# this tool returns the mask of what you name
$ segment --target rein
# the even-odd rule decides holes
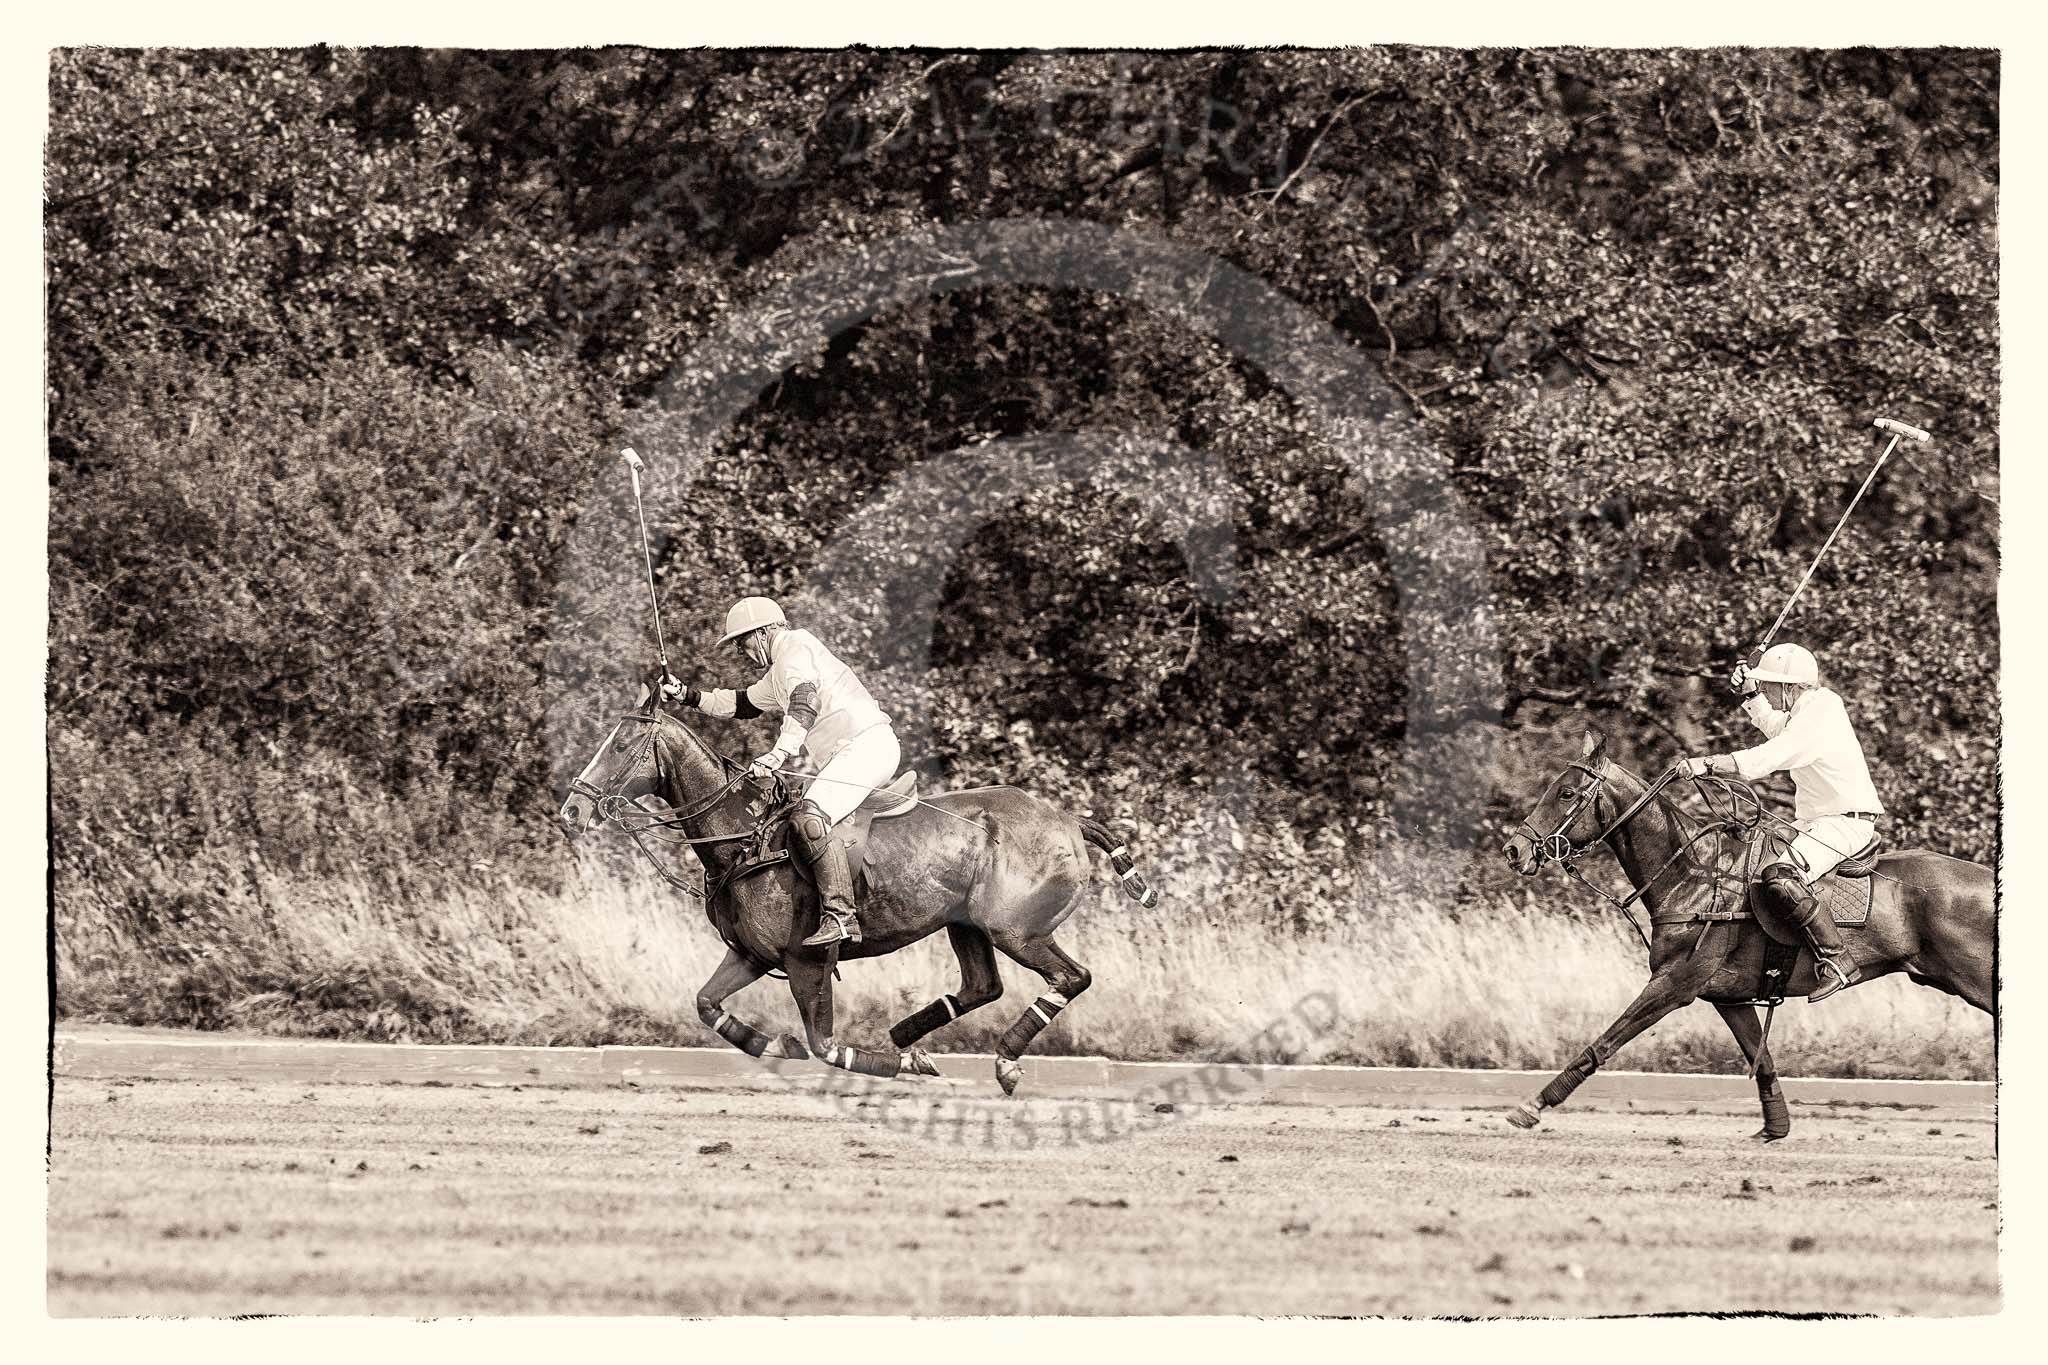
[[[623,789],[657,741],[660,715],[651,710],[625,712],[620,720],[639,723],[646,727],[630,759],[620,766],[619,776],[603,791],[579,777],[572,782],[569,790],[592,801],[599,819],[622,830],[668,885],[702,900],[704,891],[683,881],[665,867],[644,841],[652,830],[678,830],[686,823],[712,810],[749,779],[749,770],[716,750],[694,732],[684,729],[706,754],[717,759],[728,776],[724,784],[710,796],[687,809],[664,816],[643,809],[622,795]],[[696,847],[734,842],[753,837],[750,829],[731,833],[697,837],[678,834],[665,835],[661,842]],[[659,758],[656,754],[657,777],[661,775]]]
[[[1642,794],[1621,813],[1589,839],[1575,844],[1568,831],[1589,808],[1596,808],[1608,780],[1606,773],[1578,759],[1567,766],[1588,778],[1575,803],[1549,836],[1541,835],[1525,817],[1519,824],[1534,842],[1536,858],[1527,875],[1532,875],[1546,863],[1554,863],[1621,913],[1649,951],[1650,939],[1630,909],[1699,843],[1706,836],[1744,827],[1736,820],[1718,820],[1702,823],[1683,838],[1674,852],[1625,897],[1618,897],[1588,879],[1577,864],[1586,853],[1624,830],[1677,776],[1668,771],[1646,785]],[[1716,866],[1707,869],[1717,893],[1725,874]],[[1751,792],[1750,798],[1761,812],[1761,804]],[[1660,922],[1652,910],[1652,926]],[[1684,813],[1671,808],[1683,820]]]

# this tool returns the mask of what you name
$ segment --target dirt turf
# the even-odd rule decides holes
[[[897,1083],[833,1102],[785,1088],[565,1089],[287,1082],[60,1080],[56,1083],[48,1232],[50,1312],[56,1315],[1061,1313],[1551,1316],[1687,1310],[1974,1314],[1998,1309],[1993,1125],[1882,1109],[1798,1115],[1793,1139],[1766,1148],[1748,1142],[1753,1116],[1555,1111],[1534,1134],[1507,1129],[1498,1112],[1241,1104],[1077,1126],[1074,1107],[961,1105],[950,1092]]]

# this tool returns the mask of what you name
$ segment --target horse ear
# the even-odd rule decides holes
[[[649,708],[650,702],[654,694],[649,686],[644,682],[640,685],[635,704],[635,710],[645,710]]]
[[[1606,743],[1606,736],[1602,732],[1589,728],[1586,732],[1585,741],[1582,757],[1590,759],[1601,753]]]

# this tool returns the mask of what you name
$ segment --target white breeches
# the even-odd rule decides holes
[[[1872,822],[1841,816],[1830,816],[1801,823],[1801,833],[1791,845],[1791,856],[1809,886],[1833,870],[1841,861],[1865,847],[1876,833]]]
[[[847,742],[819,772],[815,781],[809,784],[807,794],[835,825],[853,812],[870,793],[896,776],[900,762],[900,747],[892,727],[878,724]]]

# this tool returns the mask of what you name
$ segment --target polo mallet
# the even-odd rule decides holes
[[[651,556],[651,545],[648,534],[641,495],[640,474],[644,466],[642,460],[630,446],[621,451],[630,471],[643,547],[657,642],[659,663],[664,677],[669,673],[658,603],[658,596]]]
[[[1892,434],[1880,457],[1853,498],[1760,644],[1759,651],[1769,647],[1800,594],[1807,585],[1860,499],[1869,488],[1901,439],[1907,439],[1924,444],[1932,439],[1928,431],[1889,418],[1877,418],[1873,426]]]

